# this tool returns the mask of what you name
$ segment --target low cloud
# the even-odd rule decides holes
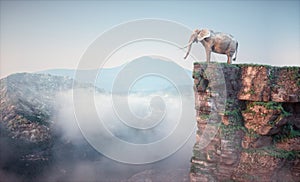
[[[125,123],[120,120],[120,112],[118,115],[118,109],[112,102],[112,96],[108,94],[98,93],[94,96],[94,101],[95,105],[90,105],[86,102],[85,97],[81,97],[82,100],[77,100],[80,104],[80,108],[75,109],[73,93],[75,91],[71,91],[60,92],[55,99],[55,113],[52,119],[54,122],[54,128],[56,139],[51,150],[52,161],[36,176],[28,180],[52,182],[55,181],[126,181],[133,176],[146,170],[152,170],[154,176],[168,174],[163,172],[165,171],[176,170],[189,172],[190,160],[192,153],[192,148],[195,142],[193,135],[177,152],[163,160],[147,164],[135,165],[122,163],[108,158],[93,148],[87,141],[80,129],[77,120],[77,112],[81,111],[88,126],[87,128],[93,128],[98,122],[102,122],[106,127],[96,131],[99,133],[109,130],[114,136],[129,143],[142,144],[152,143],[169,136],[176,128],[181,115],[182,99],[189,100],[192,107],[194,99],[189,97],[182,97],[172,94],[156,93],[145,95],[133,94],[128,96],[122,95],[115,95],[116,99],[120,101],[127,100],[129,109],[132,112],[131,119]],[[4,171],[0,170],[0,178],[9,181],[24,181],[24,177]],[[152,129],[143,129],[128,127],[128,125],[141,126],[138,124],[139,118],[143,121],[154,122],[149,125],[154,124]],[[181,140],[181,134],[168,142],[171,142],[163,147],[169,148],[176,144],[176,140]],[[194,108],[186,115],[195,116]],[[91,91],[83,90],[83,94],[93,94]],[[163,148],[156,150],[157,154],[163,152]],[[92,107],[96,108],[96,114],[93,112]],[[104,137],[97,140],[108,140]],[[132,156],[138,155],[134,153],[128,154]],[[183,181],[177,177],[176,181]],[[120,150],[119,152],[126,152],[126,150]],[[152,153],[148,155],[157,155]],[[194,120],[190,122],[196,123]]]

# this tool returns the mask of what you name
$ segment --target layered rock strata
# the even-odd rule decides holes
[[[241,181],[280,181],[284,179],[286,181],[298,181],[300,177],[300,73],[300,67],[274,67],[263,65],[232,65],[213,63],[195,63],[193,72],[195,96],[195,105],[198,130],[196,143],[193,150],[194,152],[191,162],[190,181],[224,181],[228,180]]]

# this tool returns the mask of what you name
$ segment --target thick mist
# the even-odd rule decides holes
[[[85,128],[94,128],[93,125],[102,122],[105,127],[96,131],[100,133],[105,130],[110,132],[112,136],[129,143],[138,144],[145,144],[154,143],[172,134],[178,125],[181,114],[182,100],[189,101],[193,107],[193,96],[186,96],[182,97],[176,94],[158,93],[122,95],[115,95],[100,93],[94,95],[94,106],[86,103],[83,96],[80,107],[81,108],[74,108],[73,90],[65,92],[60,92],[57,96],[55,102],[56,113],[53,119],[55,123],[55,130],[58,137],[57,142],[53,147],[53,164],[38,177],[39,180],[50,181],[128,181],[126,180],[135,181],[139,178],[143,178],[145,172],[150,178],[156,176],[156,179],[163,179],[171,174],[174,176],[178,173],[175,181],[183,181],[187,176],[189,171],[190,161],[192,154],[192,148],[194,144],[194,131],[190,132],[192,136],[187,141],[178,151],[166,158],[153,163],[136,165],[121,163],[104,156],[90,145],[83,135],[86,135],[88,131],[82,132],[76,119],[76,112],[82,111],[85,117],[86,124],[91,125]],[[112,102],[115,100],[128,103],[128,108],[131,113],[129,116],[125,115],[116,104],[121,104]],[[181,139],[180,136],[171,139],[166,147],[171,147],[176,141]],[[146,129],[140,128],[139,121],[148,122]],[[83,90],[83,94],[94,94],[92,91]],[[99,138],[96,140],[109,140],[105,135],[103,138]],[[97,112],[96,115],[92,111],[91,107],[95,107]],[[194,109],[187,115],[195,116]],[[155,152],[160,153],[163,149],[159,149]],[[133,153],[129,155],[134,156],[138,154]],[[117,152],[126,152],[126,149]],[[148,155],[157,155],[152,153]]]
[[[59,92],[53,101],[55,110],[53,116],[49,119],[54,122],[51,127],[52,135],[52,139],[45,149],[37,143],[33,149],[43,151],[34,155],[47,153],[45,161],[32,161],[20,163],[20,158],[23,154],[23,150],[17,155],[18,146],[26,145],[22,143],[14,145],[9,145],[13,142],[10,138],[1,137],[0,143],[2,147],[0,155],[1,159],[0,164],[0,181],[44,181],[49,182],[64,181],[137,181],[149,179],[155,181],[186,181],[188,178],[192,148],[194,144],[194,130],[190,131],[191,136],[182,146],[176,147],[176,142],[183,139],[185,128],[179,128],[179,134],[170,139],[164,146],[157,148],[153,151],[151,147],[147,150],[141,151],[148,156],[153,156],[153,159],[167,149],[171,148],[175,152],[171,155],[167,155],[163,160],[154,160],[145,164],[129,164],[110,159],[110,156],[106,155],[96,150],[91,143],[84,138],[91,132],[104,133],[108,130],[112,135],[95,138],[99,141],[110,141],[110,137],[114,137],[129,144],[144,145],[152,144],[169,137],[179,126],[180,118],[184,119],[182,109],[184,102],[189,102],[190,106],[194,105],[194,100],[192,95],[181,96],[175,93],[159,92],[143,94],[115,95],[100,93],[93,95],[94,101],[94,105],[87,103],[85,96],[79,98],[83,100],[77,100],[80,104],[75,107],[73,94],[74,90]],[[111,143],[109,147],[111,151],[122,154],[126,154],[131,157],[139,156],[139,153],[129,152],[126,148],[119,148],[118,144]],[[82,132],[77,121],[78,111],[83,115],[85,128],[91,128],[91,131],[86,131]],[[82,95],[94,94],[92,90],[82,89]],[[103,128],[93,130],[98,123],[103,123]],[[11,169],[7,169],[1,164],[7,164],[8,161],[12,161],[8,166],[12,166]],[[193,109],[185,115],[196,116]],[[122,113],[127,108],[131,114]],[[91,108],[97,108],[95,114]],[[187,121],[186,122],[196,123],[196,121]],[[14,162],[18,162],[17,167]]]

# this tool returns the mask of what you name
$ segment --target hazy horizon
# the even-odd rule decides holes
[[[266,64],[278,66],[299,66],[300,34],[300,1],[294,1],[199,1],[140,1],[40,1],[1,1],[0,28],[0,56],[1,60],[0,65],[1,78],[13,73],[24,72],[33,72],[50,69],[76,69],[83,54],[94,41],[104,33],[121,24],[135,20],[148,19],[159,19],[174,22],[191,30],[205,28],[232,34],[239,42],[239,47],[236,64],[250,63],[257,64]],[[192,49],[198,59],[205,60],[204,48],[199,44],[194,44]],[[194,61],[183,61],[183,53],[176,55],[179,60],[171,60],[191,70]],[[219,62],[225,62],[227,58],[222,55],[212,54],[212,59]],[[122,60],[112,62],[104,66],[111,67],[120,65]],[[187,33],[179,37],[187,43],[191,33]]]

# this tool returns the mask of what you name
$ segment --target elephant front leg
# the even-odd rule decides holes
[[[206,49],[206,61],[209,62],[210,62],[211,55],[211,51],[212,50]]]
[[[227,56],[227,63],[230,64],[232,63],[232,57],[231,56]]]

